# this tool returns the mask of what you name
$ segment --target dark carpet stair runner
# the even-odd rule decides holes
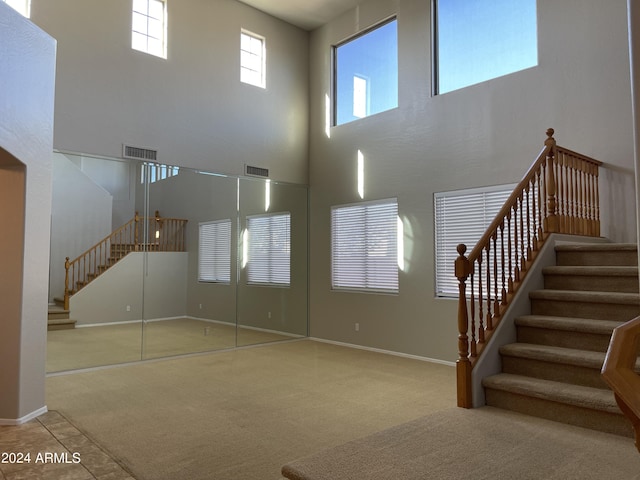
[[[531,314],[516,319],[517,343],[501,346],[502,373],[485,378],[483,382],[488,405],[578,426],[626,436],[633,436],[631,424],[623,415],[616,404],[613,393],[601,378],[600,373],[613,328],[640,315],[640,300],[638,280],[637,249],[635,244],[597,244],[593,245],[560,245],[556,247],[556,265],[543,270],[545,289],[530,292]],[[635,367],[640,373],[640,360]]]

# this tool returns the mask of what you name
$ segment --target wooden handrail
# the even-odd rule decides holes
[[[551,128],[546,131],[547,138],[541,151],[471,252],[466,257],[467,246],[462,244],[457,247],[459,255],[455,262],[456,276],[459,282],[458,329],[459,356],[457,361],[458,405],[467,408],[472,406],[471,372],[513,298],[541,247],[551,233],[573,234],[598,237],[600,233],[598,171],[602,162],[557,145]]]
[[[635,442],[636,448],[640,453],[640,377],[635,371],[635,367],[638,357],[640,342],[640,316],[614,329],[610,342],[601,373],[603,378],[613,391],[618,405],[622,411],[632,423],[635,433]]]
[[[132,251],[186,251],[185,237],[187,220],[174,218],[162,218],[157,210],[154,217],[140,217],[137,211],[133,218],[125,224],[118,228],[73,260],[65,259],[64,309],[69,310],[69,298],[81,288],[85,286],[118,261]],[[140,240],[146,228],[148,233],[149,241]]]

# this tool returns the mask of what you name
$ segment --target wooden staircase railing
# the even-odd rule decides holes
[[[542,150],[486,231],[467,257],[467,245],[461,244],[456,247],[459,255],[455,262],[455,275],[459,282],[458,323],[457,398],[458,407],[472,408],[472,370],[540,249],[551,232],[599,237],[600,233],[598,174],[601,162],[557,145],[553,136],[554,130],[550,128]]]
[[[72,295],[85,286],[129,253],[143,251],[185,251],[185,227],[188,220],[172,218],[162,218],[157,210],[154,217],[142,217],[136,212],[134,218],[116,230],[79,256],[73,260],[66,258],[65,269],[64,309],[69,310],[69,300]]]
[[[640,453],[640,376],[634,371],[640,348],[640,316],[616,328],[613,333],[601,372],[604,379],[614,392],[616,401],[621,410],[632,423],[635,433],[635,445]]]

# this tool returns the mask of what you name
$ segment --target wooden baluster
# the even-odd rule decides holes
[[[535,189],[537,196],[537,237],[539,241],[544,241],[543,230],[542,226],[543,222],[543,208],[544,202],[541,191],[541,171],[539,168],[536,173]]]
[[[475,278],[473,265],[469,265],[470,271],[469,278],[470,276],[470,309],[471,325],[470,356],[473,358],[477,357],[477,350],[476,327],[476,303],[474,287],[474,278]]]
[[[600,216],[599,193],[599,169],[596,165],[594,182],[595,188],[595,197],[594,201],[595,211],[595,225],[594,236],[600,236]]]
[[[558,232],[563,233],[567,233],[567,222],[568,218],[567,213],[567,190],[566,186],[567,182],[566,169],[566,157],[562,151],[556,151],[556,161],[558,170],[556,179],[557,191],[557,204],[558,226]]]
[[[492,318],[492,312],[491,289],[491,260],[490,256],[491,250],[490,241],[487,243],[485,248],[486,252],[486,264],[487,268],[486,273],[487,277],[486,284],[486,301],[487,313],[486,317],[485,324],[486,329],[490,331],[493,329]]]
[[[580,222],[579,233],[583,235],[587,233],[587,211],[586,178],[586,173],[585,169],[586,165],[584,162],[580,161],[579,175],[580,209]]]
[[[545,141],[545,146],[549,147],[549,150],[547,154],[547,193],[548,197],[547,202],[547,210],[548,214],[545,229],[547,233],[554,233],[558,232],[558,221],[556,207],[556,189],[554,159],[556,147],[556,143],[553,137],[554,129],[549,128],[546,133],[548,137]]]
[[[523,272],[526,270],[526,251],[524,238],[525,234],[524,229],[524,213],[523,198],[522,193],[518,198],[519,203],[520,223],[520,251],[519,255],[520,261],[520,271]]]
[[[469,261],[465,256],[467,248],[463,243],[456,248],[459,255],[455,262],[455,274],[458,279],[459,283],[458,324],[458,359],[456,363],[457,391],[457,403],[459,407],[468,408],[472,407],[471,365],[469,357],[468,322],[468,318],[466,294],[466,280],[469,274]]]
[[[589,214],[589,229],[588,231],[590,236],[595,236],[595,217],[596,213],[595,200],[595,172],[598,167],[593,164],[589,164],[589,207],[590,205]]]
[[[499,277],[498,272],[498,260],[497,237],[497,229],[492,236],[493,244],[493,262],[494,292],[494,305],[493,309],[494,313],[494,317],[499,316],[500,312],[500,304],[498,292],[499,291],[498,286]]]
[[[65,272],[64,295],[64,308],[65,310],[69,310],[69,299],[70,295],[69,280],[69,275],[70,261],[69,257],[66,257],[65,262]]]
[[[530,197],[530,190],[529,185],[526,185],[524,194],[526,201],[526,211],[527,237],[526,260],[531,262],[532,254],[532,240],[531,217],[531,211],[529,199]]]
[[[578,210],[577,189],[577,174],[575,162],[575,157],[570,156],[570,168],[571,190],[571,222],[570,233],[576,233],[577,227]]]
[[[478,317],[478,343],[482,345],[485,343],[484,311],[483,309],[484,295],[483,291],[482,268],[482,254],[480,254],[477,259],[478,269],[478,304],[479,308]]]
[[[532,239],[532,247],[533,251],[538,251],[538,226],[537,222],[538,218],[538,211],[536,203],[536,191],[535,176],[530,181],[531,198],[532,220],[533,224]]]
[[[513,219],[514,217],[513,226],[513,233],[514,237],[513,241],[514,249],[513,255],[515,260],[513,267],[514,277],[514,281],[518,284],[520,281],[520,266],[518,252],[519,250],[518,245],[518,220],[517,199],[512,209],[513,211]]]
[[[508,293],[511,294],[514,292],[513,262],[512,261],[513,257],[512,240],[512,226],[511,222],[512,212],[510,209],[507,215],[507,223],[508,245]]]
[[[134,217],[134,248],[135,251],[139,251],[139,222],[140,218],[138,213],[136,210]]]
[[[501,305],[507,305],[507,299],[506,274],[505,272],[506,268],[505,261],[505,242],[504,235],[505,225],[503,220],[500,225],[501,251],[501,285]]]

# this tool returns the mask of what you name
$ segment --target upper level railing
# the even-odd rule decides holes
[[[621,410],[631,421],[635,430],[636,446],[640,453],[640,376],[636,373],[635,368],[638,357],[640,344],[640,316],[616,328],[613,333],[602,370],[602,375],[604,379],[614,392],[616,401]]]
[[[541,247],[550,233],[576,234],[596,237],[600,235],[600,221],[598,175],[601,162],[556,145],[553,129],[548,129],[543,149],[471,252],[466,257],[467,245],[458,245],[458,257],[455,262],[455,274],[459,282],[457,383],[458,389],[458,406],[472,408],[471,372]]]
[[[85,252],[73,260],[66,258],[65,271],[64,308],[68,310],[70,296],[89,283],[130,252],[151,251],[185,251],[185,227],[188,220],[172,218],[162,218],[157,210],[154,217],[140,217],[136,211],[134,218],[114,231]]]

